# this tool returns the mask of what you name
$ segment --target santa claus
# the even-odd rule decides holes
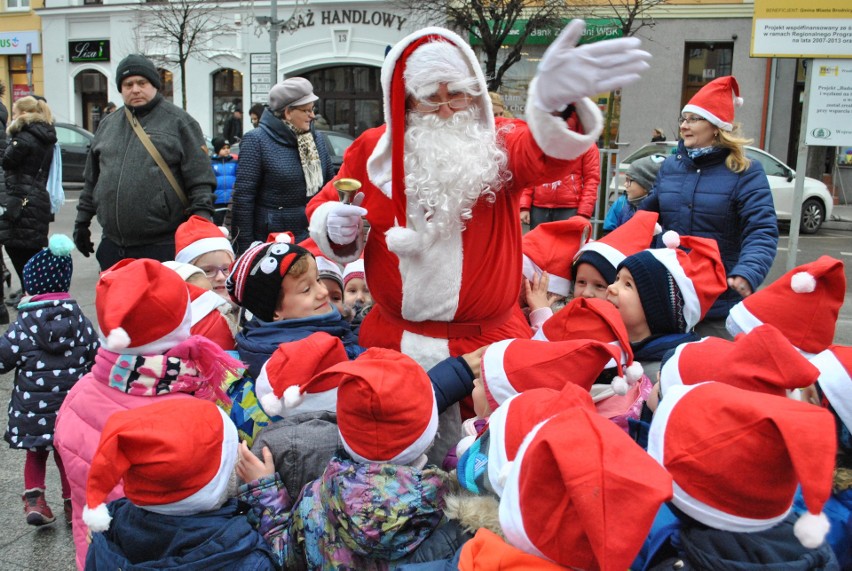
[[[449,356],[462,354],[501,339],[530,337],[531,331],[518,305],[522,268],[519,199],[524,188],[560,179],[569,162],[593,145],[602,131],[601,111],[586,97],[636,81],[651,55],[638,49],[639,39],[627,38],[576,47],[585,27],[582,21],[572,21],[548,49],[529,88],[525,121],[494,118],[485,79],[474,52],[457,34],[442,28],[423,28],[400,41],[388,54],[382,69],[385,125],[365,132],[348,148],[338,177],[361,180],[363,194],[351,205],[342,204],[331,182],[308,205],[311,236],[328,256],[344,264],[364,254],[366,275],[375,305],[360,327],[360,344],[398,349],[411,356],[427,369]],[[583,125],[582,133],[569,130],[560,113],[572,103]],[[369,240],[364,240],[363,219],[370,223]]]

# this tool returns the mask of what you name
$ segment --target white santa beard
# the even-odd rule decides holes
[[[399,255],[402,286],[401,316],[412,321],[452,321],[457,311],[461,286],[463,257],[462,236],[464,221],[471,218],[473,205],[482,196],[492,199],[503,180],[507,155],[498,145],[494,134],[475,122],[475,109],[469,109],[444,121],[435,114],[409,114],[405,138],[405,161],[408,227],[418,232],[422,241],[415,255]]]

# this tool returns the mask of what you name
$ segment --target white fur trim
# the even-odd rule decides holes
[[[337,398],[338,391],[336,387],[329,390],[317,393],[302,393],[302,401],[297,408],[289,408],[285,407],[279,415],[283,417],[289,417],[305,413],[328,411],[326,412],[336,412]]]
[[[345,450],[357,461],[369,463],[386,463],[404,465],[410,464],[416,460],[430,447],[434,440],[437,433],[439,418],[436,400],[432,392],[432,409],[431,416],[427,425],[423,431],[409,446],[391,459],[385,460],[368,459],[355,452],[346,441],[342,434],[338,431]]]
[[[282,399],[286,408],[291,409],[295,408],[302,404],[304,398],[300,388],[298,385],[291,385],[285,389]]]
[[[492,488],[498,497],[502,495],[504,488],[501,476],[503,469],[509,462],[505,444],[506,424],[510,403],[513,396],[494,411],[488,419],[489,439],[487,475]]]
[[[283,408],[281,400],[276,397],[274,393],[270,392],[258,397],[258,401],[261,407],[266,414],[271,417],[280,416]],[[296,387],[297,391],[298,387]]]
[[[617,268],[618,266],[626,257],[624,253],[610,245],[599,241],[593,241],[586,244],[580,249],[575,257],[575,261],[585,252],[593,252],[600,255],[609,263],[613,266],[613,269]]]
[[[713,528],[725,531],[742,532],[754,532],[769,529],[784,519],[789,514],[789,509],[778,516],[766,519],[754,519],[733,515],[712,507],[694,498],[673,481],[673,494],[672,503],[687,514],[700,522]],[[660,401],[650,426],[648,440],[648,452],[661,466],[666,467],[664,454],[667,425],[674,409],[682,398],[688,393],[706,383],[700,383],[695,385],[680,385],[672,386]]]
[[[570,292],[572,281],[563,277],[549,273],[548,292],[567,297]],[[536,274],[541,275],[544,271],[530,258],[524,253],[522,271],[525,278],[532,282]]]
[[[679,363],[681,355],[684,349],[690,343],[683,343],[676,347],[673,355],[663,365],[660,369],[660,381],[659,379],[661,393],[665,395],[670,387],[684,384],[679,371]],[[703,342],[706,338],[698,342]]]
[[[131,340],[125,329],[119,327],[110,331],[109,335],[107,336],[105,345],[110,351],[117,352],[127,348],[130,344]]]
[[[184,316],[182,321],[175,329],[164,336],[145,345],[134,347],[127,347],[120,349],[121,353],[134,355],[157,354],[163,354],[168,350],[189,338],[191,334],[190,330],[191,326],[191,305],[188,292],[187,293],[187,301]],[[99,335],[103,346],[111,350],[109,345],[99,325]]]
[[[392,174],[391,161],[391,126],[389,122],[392,115],[389,97],[394,70],[403,52],[411,43],[425,36],[434,35],[446,38],[457,47],[464,58],[471,72],[475,76],[481,92],[480,96],[475,99],[479,112],[479,122],[487,126],[492,133],[495,129],[493,112],[485,78],[477,57],[467,41],[452,31],[437,27],[426,27],[412,33],[396,43],[386,56],[381,70],[381,80],[384,96],[383,107],[385,120],[387,121],[385,130],[367,161],[367,171],[370,181],[382,191],[388,198],[392,198],[391,178]]]
[[[727,131],[733,131],[733,124],[723,120],[707,110],[699,106],[692,104],[686,104],[681,113],[691,112],[695,113],[721,129]]]
[[[829,348],[811,358],[810,363],[819,369],[820,375],[818,381],[827,398],[845,426],[852,429],[852,379],[844,366]]]
[[[156,505],[139,506],[149,511],[165,515],[193,515],[220,507],[228,486],[231,474],[235,467],[237,458],[239,439],[235,425],[223,411],[218,409],[223,422],[223,434],[222,449],[219,467],[215,476],[202,488],[188,497],[173,503]]]
[[[822,512],[817,515],[807,512],[800,516],[794,525],[794,534],[803,546],[809,549],[817,549],[823,542],[830,529],[831,525],[826,515]]]
[[[791,277],[791,289],[796,293],[812,293],[816,288],[817,282],[813,275],[804,271],[802,272],[798,272]]]
[[[683,300],[683,314],[686,325],[686,330],[691,331],[700,320],[701,316],[701,309],[698,295],[693,282],[689,276],[687,276],[677,256],[677,250],[668,248],[649,249],[648,251],[662,263],[673,277],[681,292]]]
[[[532,542],[527,535],[524,525],[524,513],[521,503],[519,484],[520,472],[523,467],[523,459],[530,444],[546,420],[532,429],[522,442],[515,460],[512,465],[506,480],[506,485],[502,493],[498,513],[501,527],[509,544],[523,551],[548,560]],[[489,454],[489,469],[491,459]]]
[[[509,380],[504,366],[505,354],[509,346],[514,340],[512,339],[505,339],[489,345],[481,357],[482,381],[495,401],[500,405],[512,396],[520,392],[514,388]]]
[[[355,240],[356,249],[353,254],[346,256],[337,256],[334,251],[327,233],[327,222],[329,211],[338,204],[333,201],[328,201],[318,206],[311,217],[309,227],[309,231],[311,236],[319,248],[327,258],[341,264],[345,264],[353,261],[359,259],[363,250],[365,243],[361,226]]]
[[[89,509],[88,505],[84,506],[82,517],[83,522],[87,525],[90,531],[95,532],[102,532],[108,530],[112,519],[107,508],[106,504],[101,503],[93,509]]]
[[[744,302],[739,302],[730,309],[726,322],[726,328],[731,335],[734,336],[740,333],[748,333],[753,329],[763,324],[763,321],[749,311]]]
[[[191,243],[181,250],[175,256],[175,261],[183,263],[190,263],[197,258],[207,253],[222,250],[229,252],[234,256],[234,252],[230,242],[225,236],[220,237],[214,237],[204,238]]]
[[[404,331],[400,341],[400,351],[413,359],[427,371],[442,361],[450,357],[449,340],[429,337],[421,335],[408,331]]]
[[[219,307],[225,305],[229,305],[229,302],[219,295],[212,291],[207,291],[191,302],[191,318],[190,327],[194,326],[210,313],[214,311]]]
[[[343,278],[343,274],[339,265],[324,256],[315,257],[317,265],[318,271],[319,274],[328,273],[334,274],[342,282]]]
[[[672,230],[670,230],[663,233],[662,240],[665,246],[672,249],[676,248],[680,246],[680,237],[678,233]]]
[[[581,155],[596,143],[603,129],[603,119],[599,108],[589,98],[583,98],[574,104],[586,134],[575,132],[568,129],[566,121],[560,117],[541,110],[533,103],[538,76],[531,81],[528,92],[526,107],[526,119],[534,139],[538,146],[546,155],[557,159],[568,160],[573,159]]]

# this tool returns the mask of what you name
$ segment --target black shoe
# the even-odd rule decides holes
[[[21,291],[20,289],[15,292],[11,294],[5,302],[5,305],[12,307],[16,307],[20,301],[23,295],[22,289]]]

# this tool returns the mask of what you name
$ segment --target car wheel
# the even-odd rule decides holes
[[[818,231],[825,219],[825,208],[821,201],[815,198],[810,198],[803,203],[800,231],[805,234],[813,234]]]

